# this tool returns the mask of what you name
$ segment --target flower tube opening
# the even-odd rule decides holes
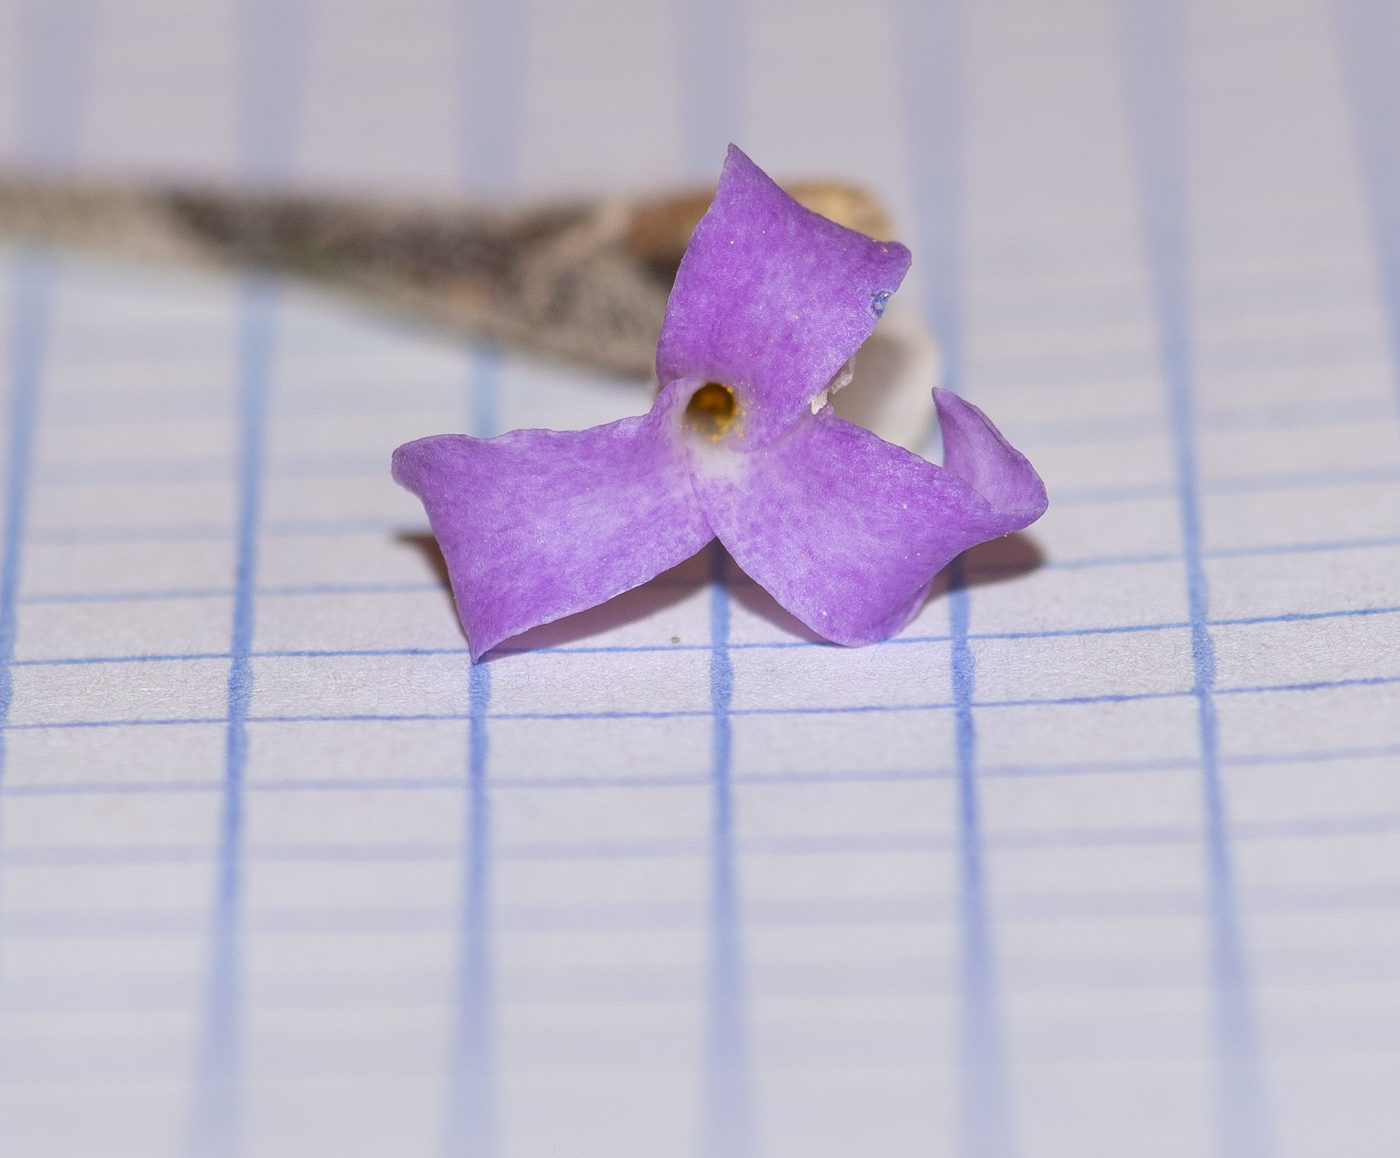
[[[722,383],[710,381],[700,386],[691,397],[685,409],[683,421],[691,432],[711,442],[720,442],[733,427],[739,416],[739,404],[733,389]]]

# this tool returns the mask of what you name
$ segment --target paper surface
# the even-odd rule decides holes
[[[0,2],[0,155],[6,165],[518,197],[577,190],[637,191],[714,178],[730,138],[776,176],[832,176],[865,182],[890,205],[916,258],[905,298],[941,337],[954,386],[987,412],[1046,477],[1051,511],[1024,535],[978,550],[898,639],[851,652],[815,643],[713,552],[596,611],[528,634],[473,669],[417,503],[388,479],[393,446],[430,433],[592,425],[646,408],[646,388],[490,350],[468,350],[296,288],[7,249],[0,269],[6,489],[1,588],[0,1145],[15,1156],[850,1156],[1391,1155],[1400,1139],[1400,449],[1396,362],[1400,285],[1400,27],[1382,3],[963,3],[458,3]]]

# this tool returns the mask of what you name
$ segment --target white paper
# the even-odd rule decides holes
[[[298,289],[6,249],[1,270],[7,490],[0,638],[8,673],[0,852],[0,1141],[14,1155],[719,1156],[1384,1155],[1400,1147],[1400,845],[1400,432],[1386,267],[1400,195],[1382,182],[1400,119],[1372,62],[1400,61],[1380,6],[1309,3],[884,5],[765,1],[682,10],[630,0],[497,11],[482,3],[61,3],[0,3],[5,164],[490,194],[649,190],[714,177],[731,136],[777,176],[829,175],[866,183],[892,207],[916,253],[907,298],[941,331],[958,383],[1045,475],[1051,511],[1020,538],[973,553],[965,595],[939,594],[895,641],[855,651],[816,645],[732,566],[716,587],[709,553],[605,607],[521,638],[473,670],[416,501],[387,477],[392,448],[427,433],[582,427],[645,409],[647,389],[516,355],[466,349]]]

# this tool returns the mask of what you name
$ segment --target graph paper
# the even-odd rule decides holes
[[[834,177],[866,184],[889,205],[916,262],[902,297],[940,339],[948,384],[984,409],[1045,476],[1052,506],[1035,527],[964,555],[902,635],[850,651],[815,641],[715,548],[608,605],[514,639],[472,666],[421,510],[387,475],[393,447],[430,433],[582,428],[646,409],[646,385],[441,337],[276,280],[125,265],[11,244],[0,253],[5,492],[0,599],[0,1143],[13,1156],[804,1158],[1393,1155],[1400,1143],[1400,183],[1400,15],[1382,0],[730,1],[4,0],[0,4],[0,158],[10,171],[210,180],[504,201],[583,193],[647,193],[714,178],[731,139],[779,178]]]

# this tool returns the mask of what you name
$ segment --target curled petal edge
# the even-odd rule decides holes
[[[742,413],[735,443],[743,449],[756,449],[777,438],[798,418],[875,328],[891,294],[898,289],[910,265],[910,252],[898,242],[881,242],[844,227],[800,205],[736,147],[731,144],[713,203],[694,231],[678,271],[658,342],[656,368],[661,383],[690,376],[722,383],[734,390]]]
[[[580,432],[522,430],[488,440],[447,434],[407,443],[394,453],[393,477],[421,498],[445,559],[474,662],[505,638],[606,602],[686,560],[717,536],[744,570],[802,623],[829,640],[852,647],[880,641],[896,633],[920,610],[937,572],[964,549],[1030,525],[1046,508],[1045,488],[1034,470],[979,409],[945,390],[934,391],[944,438],[946,467],[937,466],[835,416],[830,407],[800,420],[783,436],[757,451],[737,451],[681,439],[681,414],[698,381],[671,382],[648,414]]]
[[[1023,455],[1010,446],[980,410],[945,390],[934,395],[944,435],[946,467],[939,467],[834,416],[829,407],[792,427],[783,437],[756,451],[725,456],[702,450],[693,457],[694,488],[707,520],[740,567],[806,626],[831,641],[853,647],[886,639],[907,624],[923,605],[935,575],[963,550],[1030,525],[1047,506],[1044,485]]]
[[[676,383],[664,390],[648,414],[581,431],[518,430],[489,440],[446,434],[401,445],[393,456],[393,478],[421,498],[447,565],[454,596],[474,661],[502,641],[533,627],[597,606],[691,557],[714,537],[696,501],[682,454],[678,454],[674,436],[693,383]]]

